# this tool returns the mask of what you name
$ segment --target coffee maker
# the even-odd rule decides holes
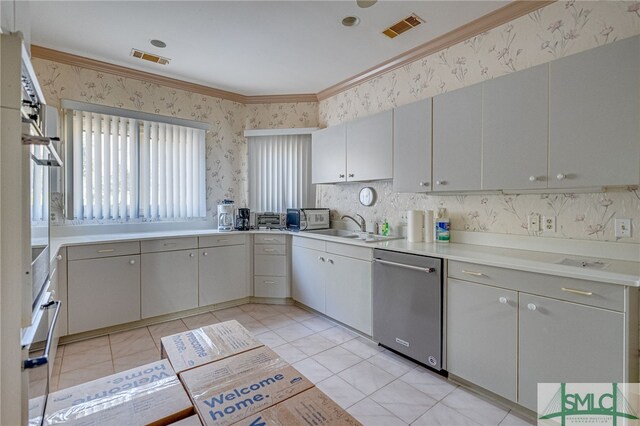
[[[234,230],[234,203],[232,200],[228,200],[224,199],[222,203],[217,206],[218,218],[218,231],[230,231]]]
[[[236,222],[235,226],[236,230],[245,231],[250,230],[250,208],[239,208],[237,211]]]

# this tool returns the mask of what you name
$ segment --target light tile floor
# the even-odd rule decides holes
[[[294,306],[254,304],[247,305],[197,315],[61,346],[58,350],[51,384],[52,390],[62,389],[160,359],[160,337],[218,322],[235,319],[311,380],[320,389],[365,425],[487,425],[516,426],[532,424],[515,414],[456,385],[420,366],[378,346],[374,343],[326,319]]]

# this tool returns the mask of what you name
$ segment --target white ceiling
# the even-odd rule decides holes
[[[33,44],[137,69],[247,95],[315,93],[376,65],[505,5],[508,1],[422,1],[382,0],[368,9],[358,9],[355,0],[320,1],[30,1],[30,7]],[[380,31],[414,12],[427,22],[393,39],[383,36]],[[165,67],[130,57],[132,47],[171,58],[171,63]],[[359,26],[349,28],[341,26],[341,19],[349,15],[359,16]],[[155,38],[167,42],[167,49],[157,49],[148,42]]]

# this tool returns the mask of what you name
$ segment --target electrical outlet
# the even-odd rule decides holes
[[[404,224],[407,224],[408,220],[407,215],[407,211],[402,211],[401,213],[400,222]]]
[[[556,231],[556,217],[554,216],[544,216],[543,219],[542,223],[543,227],[543,232],[546,233],[555,233]]]
[[[530,214],[528,217],[528,230],[533,232],[537,232],[540,231],[540,217],[539,215],[534,213],[535,214]]]
[[[631,219],[621,218],[615,218],[615,238],[631,237]]]

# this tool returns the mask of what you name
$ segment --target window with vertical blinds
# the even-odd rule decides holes
[[[74,110],[72,119],[73,161],[73,175],[72,184],[74,217],[78,219],[173,219],[202,217],[206,216],[205,187],[205,130],[139,119],[86,111]]]
[[[263,211],[284,212],[287,208],[310,207],[315,206],[315,192],[311,180],[311,134],[295,134],[293,135],[280,135],[252,136],[248,137],[249,149],[249,208],[256,211]]]

